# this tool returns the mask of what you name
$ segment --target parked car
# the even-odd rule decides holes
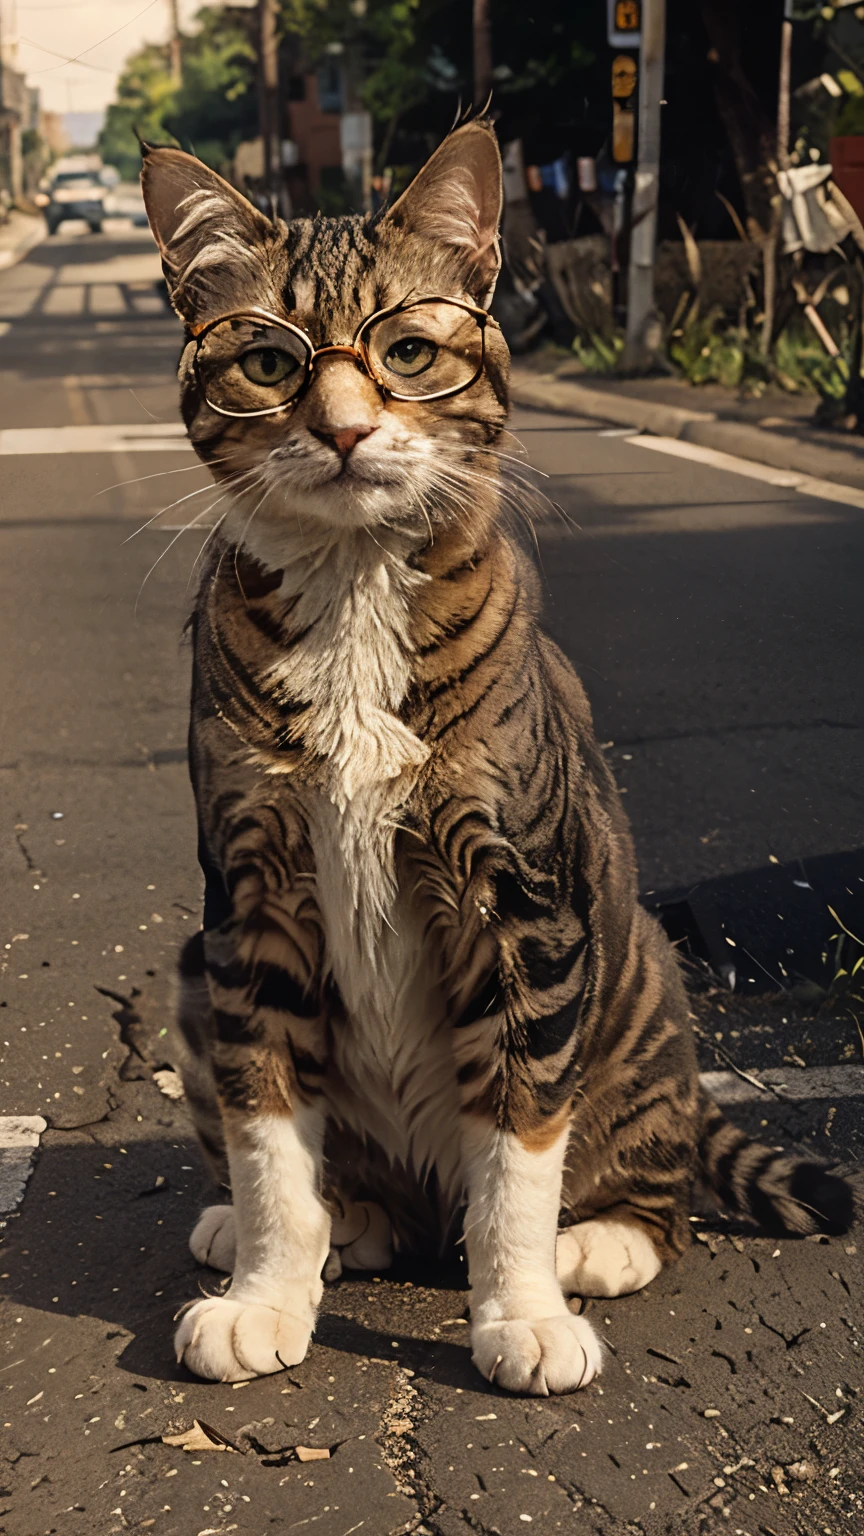
[[[63,221],[69,219],[84,219],[93,233],[101,232],[105,213],[104,201],[105,189],[97,171],[87,169],[58,171],[51,181],[42,207],[50,235],[56,233]]]

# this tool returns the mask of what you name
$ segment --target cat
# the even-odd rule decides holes
[[[205,885],[203,928],[182,954],[179,1017],[182,1077],[206,1157],[233,1202],[206,1210],[191,1238],[196,1257],[234,1273],[227,1293],[191,1302],[176,1331],[176,1355],[198,1376],[231,1382],[293,1366],[306,1356],[326,1271],[388,1263],[393,1246],[428,1253],[463,1229],[470,1276],[472,1358],[485,1379],[515,1393],[560,1393],[583,1387],[602,1369],[601,1345],[588,1318],[569,1311],[566,1295],[613,1297],[643,1287],[688,1247],[691,1191],[698,1172],[730,1208],[775,1232],[844,1231],[853,1214],[849,1186],[818,1166],[750,1142],[701,1091],[684,990],[672,948],[639,901],[630,831],[576,674],[538,624],[538,576],[502,517],[501,438],[507,413],[508,348],[488,310],[500,262],[501,164],[492,126],[479,118],[453,131],[394,205],[374,216],[271,221],[195,158],[170,147],[145,148],[141,183],[172,301],[186,328],[178,376],[189,439],[219,488],[220,520],[209,535],[194,614],[190,757]]]

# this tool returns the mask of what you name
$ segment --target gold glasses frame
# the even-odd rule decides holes
[[[407,402],[428,402],[453,396],[472,387],[484,372],[486,326],[501,328],[486,310],[462,300],[438,295],[425,295],[415,299],[405,300],[374,313],[361,321],[350,345],[326,344],[316,348],[305,329],[262,308],[252,307],[228,312],[192,330],[192,337],[196,344],[193,366],[198,383],[208,407],[219,415],[242,418],[273,415],[295,405],[309,386],[316,361],[323,356],[340,354],[352,357],[382,392],[392,399]],[[399,393],[384,381],[364,341],[364,335],[374,323],[431,302],[443,303],[462,310],[475,318],[481,337],[480,359],[474,375],[464,383],[433,393],[423,395]],[[306,355],[304,376],[295,393],[281,404],[256,410],[232,411],[215,404],[208,398],[198,366],[201,347],[209,334],[219,325],[235,319],[261,320],[287,331],[300,340]]]

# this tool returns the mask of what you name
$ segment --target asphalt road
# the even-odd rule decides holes
[[[185,749],[189,656],[181,634],[203,531],[175,532],[209,502],[206,477],[177,436],[173,372],[178,330],[152,287],[159,270],[146,231],[83,237],[69,228],[0,275],[0,769],[4,903],[0,987],[0,1115],[43,1116],[47,1124],[24,1200],[4,1231],[0,1355],[0,1530],[12,1536],[152,1530],[158,1536],[313,1532],[319,1536],[544,1532],[835,1536],[860,1529],[863,1499],[860,1240],[772,1242],[717,1221],[695,1221],[693,1251],[638,1297],[590,1306],[610,1349],[603,1378],[577,1397],[530,1402],[504,1397],[471,1370],[461,1271],[352,1278],[328,1289],[316,1342],[301,1368],[237,1388],[195,1382],[172,1363],[172,1314],[214,1276],[196,1271],[185,1241],[209,1189],[183,1111],[157,1089],[175,950],[198,920],[200,892]],[[551,628],[581,670],[634,820],[645,890],[674,890],[771,864],[834,857],[861,844],[860,631],[864,513],[653,452],[584,421],[520,412],[512,426],[566,516],[550,511],[537,530]],[[705,1068],[853,1066],[863,1048],[852,1019],[781,998],[744,1002],[710,988],[695,1001]],[[855,1170],[864,1146],[864,1100],[810,1097],[804,1080],[794,1103],[782,1091],[741,1107],[739,1117],[773,1141],[796,1142]],[[237,1449],[186,1453],[161,1441],[200,1418]],[[330,1450],[329,1460],[298,1460],[296,1445]]]

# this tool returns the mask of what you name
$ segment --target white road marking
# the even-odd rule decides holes
[[[718,1102],[725,1105],[751,1101],[768,1102],[775,1096],[769,1091],[774,1088],[786,1099],[798,1101],[807,1100],[835,1100],[864,1097],[864,1066],[850,1064],[825,1067],[803,1068],[772,1068],[757,1072],[750,1071],[750,1076],[757,1078],[767,1086],[764,1091],[730,1071],[711,1071],[700,1074],[700,1082],[707,1092]]]
[[[69,426],[50,428],[11,428],[0,430],[0,455],[36,455],[82,453],[191,451],[184,424],[167,422],[132,425],[105,424]]]
[[[93,314],[117,314],[124,313],[126,309],[126,303],[121,288],[115,283],[92,284],[89,295],[89,312]]]
[[[41,1135],[47,1128],[47,1121],[41,1116],[0,1117],[0,1218],[8,1216],[22,1200],[27,1182],[32,1172]],[[0,1227],[6,1224],[0,1220]]]
[[[838,502],[864,510],[864,490],[818,479],[795,471],[782,470],[721,451],[666,437],[638,434],[627,437],[627,443],[770,484],[780,488],[791,489],[806,495]]]
[[[70,316],[83,314],[85,309],[85,290],[83,285],[79,283],[66,286],[57,285],[51,288],[45,298],[44,305],[44,313],[51,316],[56,315]]]
[[[69,264],[61,267],[56,280],[57,286],[95,285],[107,282],[122,283],[151,281],[155,283],[162,279],[161,259],[153,243],[148,240],[149,249],[129,255],[115,255],[92,263]]]

